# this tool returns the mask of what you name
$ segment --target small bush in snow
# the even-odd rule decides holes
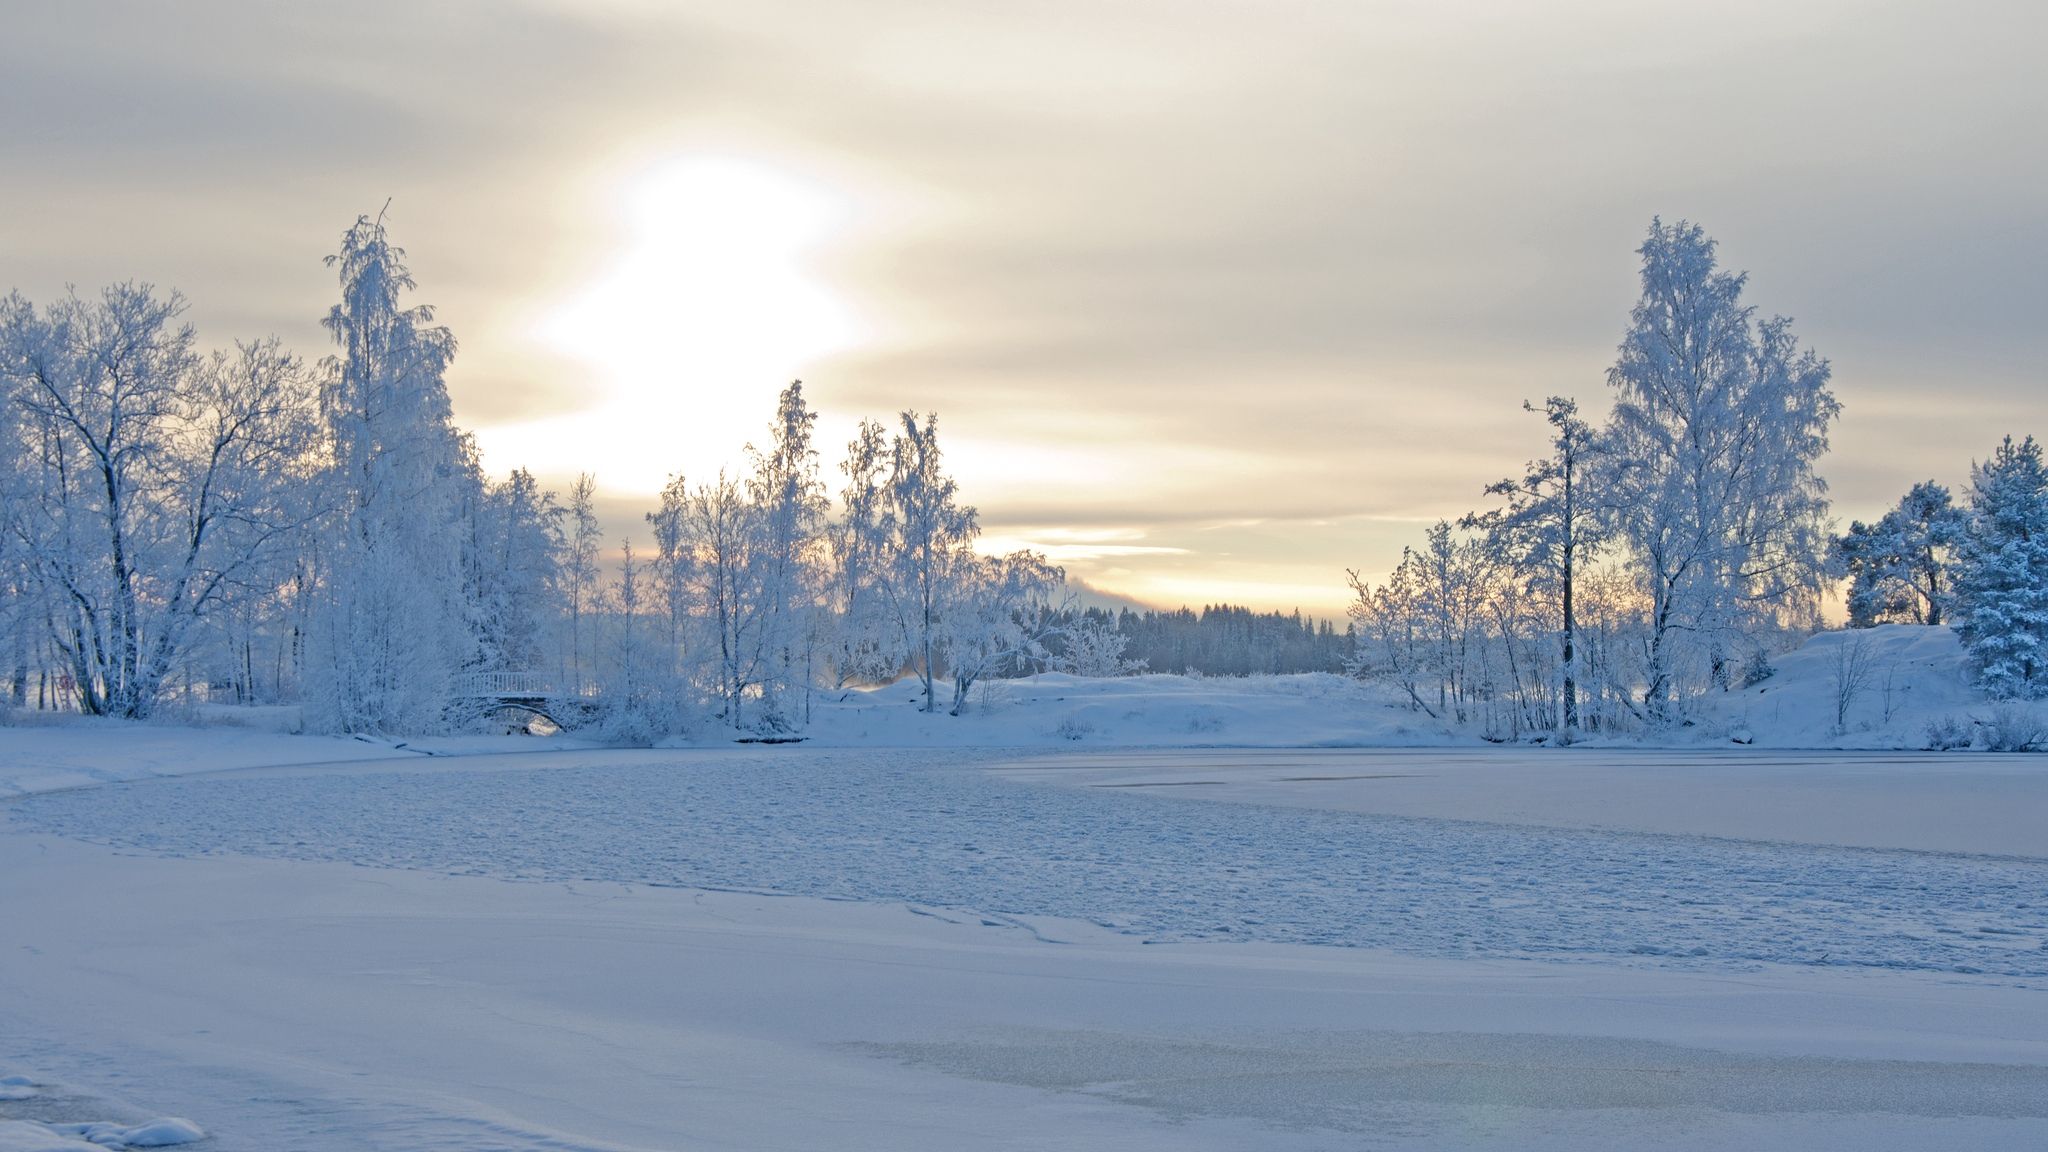
[[[616,703],[605,709],[598,721],[588,729],[589,735],[603,745],[626,747],[650,747],[665,734],[645,709],[626,703]]]
[[[2048,746],[2048,729],[2037,712],[2021,704],[2007,703],[1993,707],[1989,717],[1982,723],[1987,750],[1997,752],[2024,752]]]
[[[1092,734],[1094,729],[1093,725],[1085,721],[1069,718],[1061,721],[1054,729],[1054,736],[1071,741],[1079,741]]]
[[[1929,720],[1924,729],[1926,750],[1947,751],[1967,749],[1972,746],[1973,738],[1971,725],[1951,715],[1942,715]]]
[[[1011,703],[1011,689],[1008,681],[997,679],[984,679],[978,682],[974,691],[975,699],[975,708],[985,715],[1001,711]]]

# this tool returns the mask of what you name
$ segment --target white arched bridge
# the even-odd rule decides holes
[[[560,729],[575,728],[593,719],[600,701],[595,684],[551,673],[525,670],[467,671],[456,676],[452,685],[451,698],[456,707],[485,714],[504,711],[523,712],[544,718]]]

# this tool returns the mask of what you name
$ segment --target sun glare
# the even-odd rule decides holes
[[[600,460],[600,483],[614,491],[652,491],[672,472],[703,473],[730,459],[771,417],[775,392],[816,360],[859,343],[862,331],[851,310],[818,277],[808,263],[847,225],[852,204],[829,188],[750,160],[699,155],[666,163],[635,180],[620,200],[623,246],[608,268],[545,318],[536,335],[552,350],[589,367],[598,402],[576,414],[480,433],[488,453],[550,474],[574,472]]]

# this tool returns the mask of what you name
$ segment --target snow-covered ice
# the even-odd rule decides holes
[[[92,1085],[0,1104],[0,1118],[43,1125],[190,1115],[220,1149],[1116,1148],[1783,1149],[2018,1148],[2048,1144],[2048,778],[2038,757],[1456,748],[1119,750],[1060,740],[1065,751],[803,748],[562,751],[253,768],[17,796],[0,810],[0,987],[36,990],[0,1000],[0,1070],[47,1084]]]
[[[1787,963],[1935,970],[2048,980],[2048,860],[1757,842],[1249,805],[1171,804],[1128,788],[1050,789],[1009,782],[964,764],[960,753],[796,751],[569,756],[545,770],[299,771],[54,793],[17,802],[17,816],[31,828],[172,855],[232,852],[517,879],[592,880],[934,905],[998,915],[1084,919],[1151,940],[1251,940],[1391,949],[1427,955],[1626,960],[1653,955],[1700,967]],[[1303,775],[1376,774],[1388,758],[1325,756]],[[1395,762],[1402,771],[1430,776],[1435,753],[1417,750]],[[1524,756],[1523,772],[1540,773],[1544,757]]]

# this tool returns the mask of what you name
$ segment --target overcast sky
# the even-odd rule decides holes
[[[710,475],[764,429],[779,387],[799,374],[823,417],[828,469],[857,418],[936,408],[949,461],[995,542],[1041,545],[1090,583],[1164,606],[1225,600],[1340,614],[1346,566],[1383,573],[1429,520],[1466,511],[1542,444],[1522,400],[1571,393],[1596,413],[1635,290],[1636,247],[1653,214],[1703,223],[1762,311],[1790,314],[1804,342],[1832,360],[1845,415],[1825,465],[1842,518],[1873,516],[1919,478],[1957,484],[2004,432],[2048,434],[2048,67],[2048,5],[2024,2],[1525,3],[1041,0],[1024,3],[873,2],[176,4],[0,3],[0,284],[37,298],[132,277],[183,290],[206,342],[277,332],[312,357],[334,283],[321,260],[356,214],[383,206],[428,301],[462,341],[450,382],[458,421],[475,430],[493,471],[526,464],[559,487],[579,468],[597,473],[617,533],[632,532],[663,475]]]

